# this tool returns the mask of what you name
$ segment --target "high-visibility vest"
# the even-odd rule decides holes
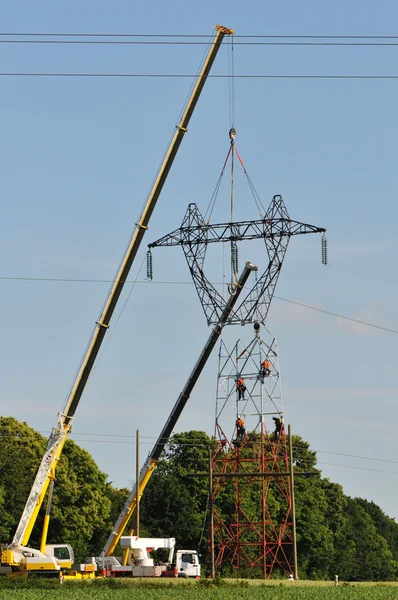
[[[263,365],[264,369],[269,369],[270,365],[270,361],[266,360],[264,360]]]
[[[244,386],[244,381],[242,378],[237,381],[237,386],[240,387]]]

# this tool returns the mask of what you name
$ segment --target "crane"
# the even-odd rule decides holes
[[[137,498],[141,498],[145,488],[158,462],[166,441],[170,436],[213,349],[218,340],[224,326],[227,322],[251,272],[257,271],[257,267],[247,262],[237,283],[236,293],[231,294],[220,317],[219,323],[215,325],[200,355],[161,432],[154,446],[140,472],[140,476],[124,505],[113,529],[105,545],[102,553],[98,561],[104,568],[107,564],[106,557],[111,557],[122,534],[137,504]]]
[[[74,380],[63,411],[58,414],[57,420],[48,440],[47,446],[11,544],[3,546],[1,554],[1,563],[4,568],[34,570],[55,570],[60,568],[58,558],[62,558],[69,554],[61,566],[69,566],[73,561],[73,552],[70,546],[64,544],[56,547],[46,545],[49,524],[51,500],[56,467],[66,441],[69,435],[78,405],[90,375],[116,306],[145,233],[150,219],[181,143],[205,83],[224,37],[234,33],[232,29],[217,25],[215,34],[175,131],[146,202],[105,303],[103,310],[98,320],[77,374]],[[40,551],[27,547],[31,533],[48,489],[49,493],[40,546]]]

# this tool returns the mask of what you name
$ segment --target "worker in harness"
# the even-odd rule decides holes
[[[238,400],[244,400],[245,398],[246,384],[245,386],[244,380],[241,376],[237,381]]]
[[[239,415],[238,414],[236,422],[237,436],[237,440],[242,441],[244,440],[245,434],[246,434],[245,423],[244,419]]]
[[[260,370],[260,379],[263,381],[265,377],[269,377],[271,373],[270,367],[271,365],[270,361],[267,359],[266,359],[261,363]]]
[[[284,429],[283,419],[282,415],[279,417],[272,417],[274,421],[275,427],[274,436],[274,440],[277,440],[282,434],[283,436],[285,432]]]

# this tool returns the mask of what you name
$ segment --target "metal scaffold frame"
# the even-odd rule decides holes
[[[230,351],[222,340],[220,344],[215,434],[216,445],[212,458],[213,482],[211,504],[214,542],[214,564],[215,574],[220,574],[227,569],[241,577],[246,575],[248,569],[257,569],[259,577],[270,578],[275,568],[289,575],[293,570],[292,496],[289,474],[289,449],[283,426],[279,433],[271,431],[265,422],[275,418],[283,422],[283,401],[281,387],[277,341],[268,331],[266,340],[261,338],[258,332],[246,347],[240,339]],[[246,432],[242,437],[234,424],[231,436],[225,433],[238,418],[245,418]],[[243,377],[246,385],[244,397],[239,399],[236,382]],[[264,360],[269,360],[270,373],[264,376],[261,367]],[[276,504],[280,507],[275,511]]]

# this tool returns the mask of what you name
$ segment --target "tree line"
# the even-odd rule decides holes
[[[316,454],[300,436],[293,436],[295,471],[314,471],[314,477],[295,477],[295,483],[298,565],[300,578],[331,579],[338,573],[340,580],[355,581],[365,580],[382,581],[398,579],[398,524],[371,501],[345,496],[342,486],[322,477],[317,468]],[[174,435],[166,446],[158,465],[145,490],[140,507],[141,518],[140,535],[147,537],[175,537],[180,548],[198,549],[205,566],[207,550],[208,500],[208,483],[206,478],[190,477],[190,473],[208,470],[208,449],[214,441],[203,432],[193,431]],[[51,512],[49,543],[70,543],[74,549],[77,562],[84,562],[86,557],[99,555],[128,495],[128,489],[117,489],[107,481],[107,475],[100,470],[90,454],[68,439],[57,467]],[[48,440],[35,430],[11,417],[0,417],[0,543],[11,543]],[[29,544],[39,548],[43,518],[40,514],[33,530]],[[277,519],[278,503],[272,500],[272,489],[269,495],[269,509]],[[248,506],[255,508],[257,491],[254,487]],[[227,492],[223,499],[223,509],[227,518],[229,498]]]

